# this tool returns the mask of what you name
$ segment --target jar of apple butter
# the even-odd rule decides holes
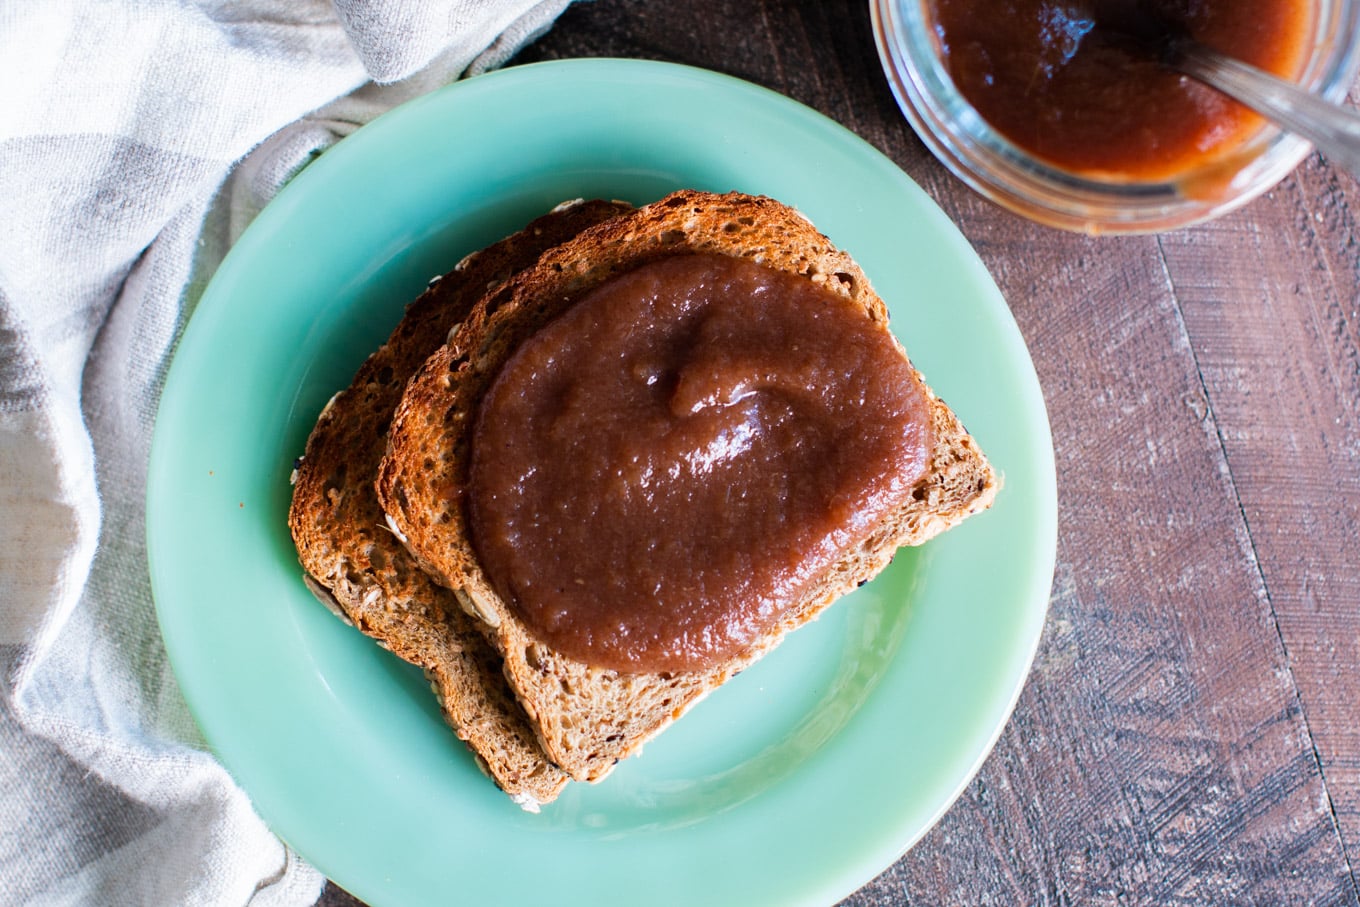
[[[871,0],[876,40],[892,88],[905,114],[924,142],[946,166],[984,196],[1030,218],[1053,226],[1093,233],[1155,232],[1192,224],[1235,209],[1275,185],[1309,153],[1310,146],[1207,87],[1161,66],[1153,46],[1129,39],[1128,21],[1174,30],[1304,86],[1333,101],[1343,100],[1360,68],[1360,0]]]

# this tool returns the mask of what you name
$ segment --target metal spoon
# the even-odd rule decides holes
[[[1161,16],[1151,4],[1137,0],[1089,0],[1094,23],[1127,45],[1157,58],[1163,65],[1202,82],[1250,108],[1285,129],[1304,138],[1329,157],[1330,161],[1360,179],[1360,113],[1323,99],[1299,87],[1192,39],[1179,25]]]
[[[1222,92],[1286,129],[1304,138],[1325,154],[1333,165],[1343,168],[1360,180],[1360,114],[1349,108],[1329,102],[1273,75],[1200,44],[1181,38],[1169,44],[1162,58],[1165,64]]]

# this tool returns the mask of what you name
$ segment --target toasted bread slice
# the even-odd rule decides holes
[[[701,252],[746,258],[821,283],[864,308],[873,321],[887,322],[887,309],[857,265],[793,209],[767,198],[683,191],[585,232],[545,253],[536,264],[486,296],[442,350],[433,355],[411,381],[396,412],[377,488],[389,523],[428,572],[456,592],[464,607],[491,628],[509,680],[550,758],[576,780],[597,780],[704,696],[776,645],[785,634],[812,619],[836,598],[868,580],[886,566],[899,546],[921,543],[991,504],[999,483],[988,461],[948,407],[928,391],[935,439],[928,467],[908,502],[875,527],[867,538],[840,558],[750,651],[709,669],[695,672],[624,673],[569,658],[537,639],[495,591],[479,565],[462,503],[467,479],[471,433],[479,403],[503,363],[524,340],[595,287],[614,276],[664,256]]]
[[[312,590],[336,612],[402,658],[424,668],[449,724],[468,745],[497,784],[528,808],[552,800],[569,779],[546,758],[506,683],[499,655],[486,639],[481,625],[465,614],[450,591],[430,581],[387,528],[373,486],[385,448],[387,428],[406,382],[433,350],[438,349],[486,291],[533,263],[544,250],[631,208],[625,204],[595,201],[564,205],[519,232],[469,257],[412,303],[390,339],[361,366],[351,386],[332,399],[320,416],[296,471],[289,523]]]

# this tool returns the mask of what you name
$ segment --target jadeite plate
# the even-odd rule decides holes
[[[273,829],[336,883],[373,904],[829,904],[872,879],[926,832],[975,773],[1006,721],[1026,676],[1045,616],[1055,554],[1055,478],[1046,410],[1022,338],[985,268],[941,211],[888,159],[831,120],[770,91],[712,73],[652,62],[599,60],[521,66],[451,86],[384,116],[316,160],[260,215],[224,262],[189,323],[168,377],[155,434],[148,502],[151,577],[165,641],[185,696],[207,739]],[[894,327],[927,380],[955,407],[1006,478],[995,508],[925,546],[900,554],[891,569],[716,693],[598,786],[573,785],[539,816],[521,811],[479,773],[464,746],[445,728],[422,675],[337,620],[306,591],[286,526],[290,470],[321,407],[386,335],[430,277],[566,198],[603,196],[645,203],[679,187],[766,193],[796,206],[860,262],[892,309]]]

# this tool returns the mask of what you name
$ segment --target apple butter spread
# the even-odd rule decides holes
[[[498,593],[537,637],[568,656],[601,667],[633,672],[701,669],[745,651],[801,597],[809,583],[858,543],[883,516],[906,501],[926,467],[931,446],[930,405],[925,390],[884,324],[871,320],[862,307],[808,279],[732,257],[694,254],[662,258],[604,282],[519,346],[483,398],[472,436],[467,511],[472,541],[483,569]]]
[[[1262,126],[1261,118],[1225,96],[1160,64],[1158,47],[1180,34],[1288,79],[1300,73],[1315,24],[1314,0],[929,0],[944,63],[959,91],[988,123],[1014,143],[1061,168],[1088,175],[1141,180],[1164,179],[1232,152]]]

